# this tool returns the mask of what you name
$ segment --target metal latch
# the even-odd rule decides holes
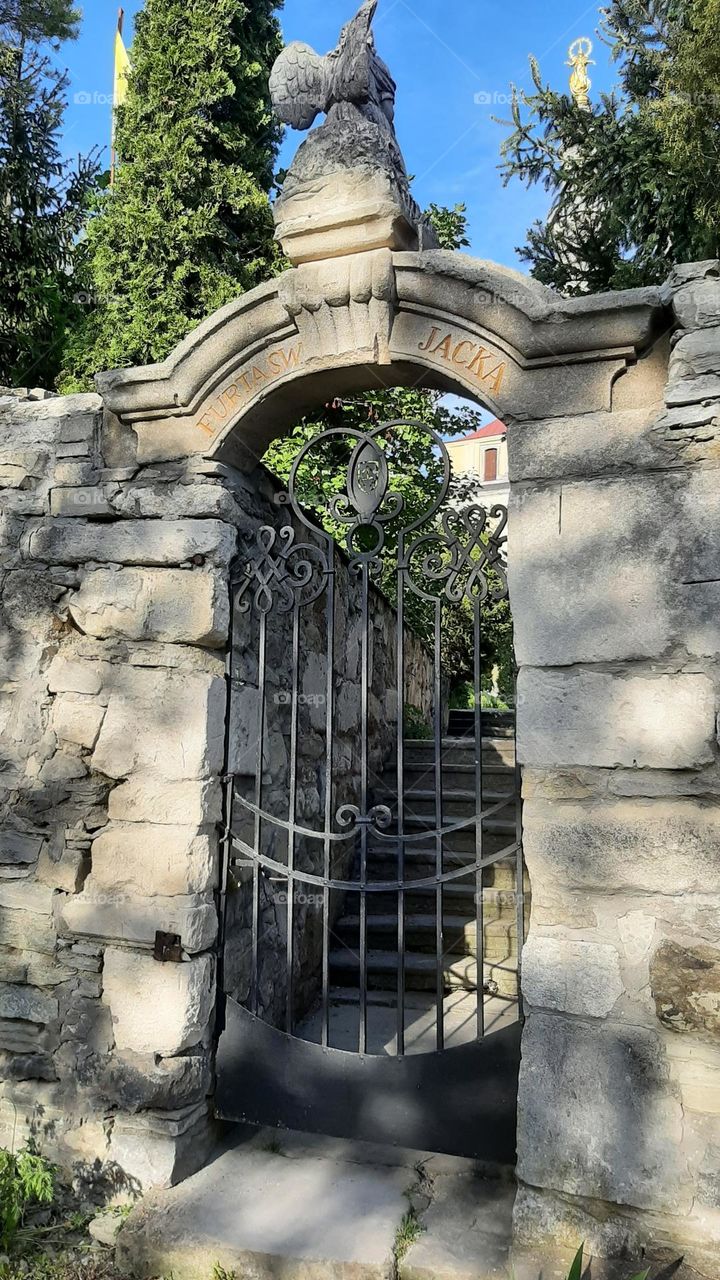
[[[156,930],[153,954],[153,958],[159,962],[167,962],[180,963],[182,959],[182,941],[180,935]]]

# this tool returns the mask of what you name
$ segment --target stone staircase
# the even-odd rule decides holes
[[[517,927],[516,858],[514,854],[483,871],[482,954],[482,984],[487,996],[517,1001]],[[408,842],[405,854],[405,986],[410,1004],[414,993],[436,993],[438,942],[436,887],[411,885],[436,873],[435,840]],[[517,811],[514,731],[510,718],[485,716],[482,755],[484,805],[486,809],[506,799],[506,805],[483,823],[483,853],[499,852],[515,841]],[[443,886],[441,962],[444,994],[477,991],[479,953],[475,874],[468,875]],[[395,1003],[398,979],[398,894],[367,894],[367,982],[369,1003]],[[450,726],[455,732],[442,743],[442,825],[475,815],[475,741],[456,720]],[[434,741],[407,740],[405,744],[405,832],[421,834],[436,827],[435,756]],[[359,999],[361,926],[357,895],[348,895],[344,913],[335,927],[330,960],[330,975],[333,1000],[346,1003]],[[368,850],[368,879],[377,881],[398,879],[398,843],[370,836]],[[446,835],[443,846],[443,868],[445,872],[476,862],[475,825]],[[397,781],[395,769],[388,769],[372,800],[397,811]]]

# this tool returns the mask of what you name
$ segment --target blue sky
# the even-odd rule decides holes
[[[467,203],[472,255],[517,267],[516,248],[533,219],[546,211],[546,196],[539,190],[528,191],[517,182],[504,189],[497,167],[499,145],[505,131],[492,120],[493,115],[507,117],[510,82],[530,87],[527,54],[537,55],[545,78],[559,87],[568,84],[567,51],[572,39],[586,34],[594,40],[593,94],[611,87],[615,76],[606,49],[595,36],[599,7],[576,0],[451,0],[380,0],[375,26],[378,47],[398,82],[397,131],[409,171],[415,175],[414,193],[421,205]],[[117,13],[115,0],[86,0],[80,39],[61,50],[71,76],[65,145],[69,155],[109,142],[112,80],[112,45]],[[303,39],[323,53],[335,46],[341,25],[356,11],[360,0],[286,0],[281,18],[286,40]],[[288,132],[279,163],[288,164],[302,137],[298,133]],[[131,42],[134,14],[142,7],[141,0],[126,0],[126,42]]]

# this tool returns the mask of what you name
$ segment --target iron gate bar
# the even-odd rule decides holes
[[[330,945],[333,893],[358,895],[359,992],[358,1051],[364,1060],[368,1043],[368,893],[397,895],[397,1058],[404,1058],[406,1043],[406,896],[409,890],[433,889],[435,917],[435,1053],[445,1050],[445,885],[474,878],[477,1037],[484,1036],[484,869],[514,856],[520,890],[522,886],[521,820],[514,794],[484,808],[481,655],[482,604],[490,592],[486,571],[496,569],[501,588],[491,590],[494,601],[508,593],[503,555],[506,513],[503,507],[446,509],[433,524],[447,497],[450,475],[449,456],[442,440],[431,428],[398,420],[370,429],[334,428],[306,442],[293,463],[285,501],[315,541],[300,542],[295,526],[261,526],[257,534],[258,555],[246,563],[233,594],[234,609],[259,613],[257,743],[254,802],[237,790],[233,775],[226,776],[230,795],[224,835],[228,850],[225,866],[252,868],[252,909],[249,1014],[259,1014],[260,906],[263,882],[272,875],[287,885],[284,1030],[292,1037],[295,1016],[296,906],[298,885],[322,888],[321,1043],[330,1052]],[[390,475],[381,437],[407,425],[423,429],[441,464],[442,480],[426,511],[397,533],[396,679],[397,683],[397,781],[396,832],[387,831],[393,816],[386,804],[369,806],[370,591],[382,563],[386,524],[403,512],[404,498],[390,489]],[[348,572],[358,576],[360,591],[360,805],[341,804],[334,816],[340,829],[333,830],[335,667],[335,542],[304,510],[296,493],[300,467],[317,443],[340,437],[354,441],[344,493],[332,498],[331,515],[347,527]],[[459,605],[467,597],[473,604],[475,770],[476,815],[444,822],[442,629],[444,605]],[[432,819],[408,833],[405,768],[405,597],[408,592],[431,605],[434,669],[430,696],[433,710]],[[322,830],[312,830],[298,821],[300,642],[301,610],[326,592],[325,787]],[[292,616],[288,819],[274,815],[263,807],[268,661],[268,616],[272,609]],[[485,855],[485,823],[515,803],[516,838],[492,854]],[[475,861],[446,871],[445,839],[474,828]],[[397,879],[372,880],[369,875],[369,836],[380,858],[385,851],[397,859]],[[353,879],[334,875],[333,848],[349,849],[349,841],[358,841],[359,866]],[[436,875],[407,877],[407,853],[419,853],[432,840]],[[322,874],[297,867],[298,841],[322,841]],[[286,831],[286,863],[263,852],[263,834]],[[242,809],[252,820],[252,845],[236,831],[234,817]],[[524,932],[523,893],[517,892],[518,949]],[[374,546],[356,544],[358,530],[373,531]],[[242,687],[229,677],[231,695]]]
[[[326,883],[324,878],[308,872],[294,870],[289,878],[286,865],[270,859],[265,855],[257,856],[253,850],[235,837],[243,846],[246,860],[232,857],[231,865],[246,866],[250,860],[256,861],[264,868],[278,872],[281,879],[293,879],[305,884],[310,884],[321,887]],[[452,872],[443,871],[440,878],[440,883],[449,883],[456,879],[467,878],[473,874],[508,858],[516,853],[518,848],[517,844],[514,840],[510,845],[495,853],[484,858],[482,864],[474,864],[463,866]],[[365,893],[382,893],[395,892],[401,888],[406,888],[408,883],[397,880],[385,882],[369,881],[364,888]],[[360,885],[358,881],[338,881],[330,879],[329,888],[347,892],[360,892]],[[439,883],[437,874],[435,876],[409,881],[413,889],[434,887]]]

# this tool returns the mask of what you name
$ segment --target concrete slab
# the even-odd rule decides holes
[[[418,1215],[423,1232],[399,1262],[398,1280],[507,1280],[512,1232],[512,1211],[516,1188],[511,1184],[486,1180],[468,1173],[435,1176],[427,1187],[431,1204]]]
[[[290,1158],[241,1146],[225,1151],[215,1162],[179,1186],[167,1191],[151,1192],[129,1216],[118,1238],[117,1265],[139,1280],[172,1275],[173,1280],[210,1280],[215,1264],[243,1280],[393,1280],[395,1273],[395,1243],[398,1229],[409,1207],[405,1193],[413,1179],[405,1168],[368,1166],[318,1156]]]

